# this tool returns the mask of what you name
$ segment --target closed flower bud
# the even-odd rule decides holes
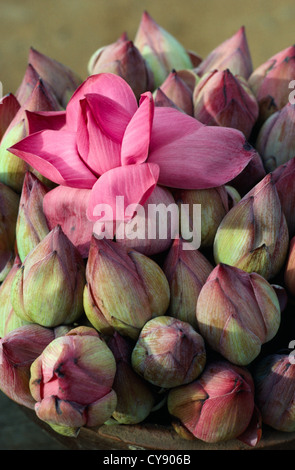
[[[137,338],[143,326],[147,321],[156,316],[164,315],[168,308],[170,297],[169,285],[167,279],[159,265],[148,257],[132,249],[127,248],[115,242],[105,239],[100,240],[92,237],[86,269],[86,277],[87,283],[84,290],[84,308],[86,315],[93,326],[99,331],[107,335],[112,334],[116,331],[133,339]]]
[[[223,263],[234,266],[248,272],[257,272],[268,280],[274,277],[281,269],[285,261],[288,249],[289,237],[286,220],[281,208],[279,197],[271,174],[268,174],[231,209],[223,219],[218,228],[214,242],[214,256],[216,264]]]
[[[213,268],[211,264],[199,250],[187,250],[183,249],[183,242],[181,238],[176,238],[173,243],[165,259],[163,267],[164,272],[168,280],[170,288],[170,303],[167,314],[178,319],[190,323],[195,329],[197,328],[196,313],[196,309],[197,299],[201,289],[206,281]]]
[[[0,140],[0,142],[2,138],[10,123],[11,122],[18,111],[20,107],[20,105],[16,97],[11,93],[10,93],[1,98],[0,101]]]
[[[279,328],[281,319],[281,312],[278,298],[274,289],[263,277],[256,273],[248,273],[232,266],[218,264],[209,276],[198,297],[196,312],[199,332],[213,349],[234,364],[245,366],[249,364],[257,357],[261,350],[261,346],[272,339],[276,334]]]
[[[79,318],[83,312],[83,291],[85,283],[85,268],[83,260],[75,248],[58,225],[28,254],[15,276],[11,292],[11,301],[15,313],[28,322],[37,323],[43,326],[52,327],[62,324],[70,324]]]
[[[292,159],[276,168],[272,173],[273,180],[275,184],[281,204],[282,210],[285,216],[289,232],[289,237],[292,238],[295,234],[295,214],[294,209],[295,187],[295,156]]]
[[[253,71],[252,62],[244,27],[242,26],[234,35],[223,42],[212,51],[208,55],[195,69],[196,73],[201,77],[206,73],[215,70],[223,70],[228,69],[235,75],[239,75],[247,79]]]
[[[119,333],[115,332],[106,343],[114,355],[116,362],[116,374],[114,379],[113,388],[117,395],[117,406],[112,416],[119,424],[136,424],[141,422],[149,416],[156,402],[155,395],[149,383],[140,377],[133,369],[131,363],[132,344],[127,338],[123,338]]]
[[[205,366],[206,360],[206,353],[204,341],[202,337],[190,324],[169,316],[160,316],[149,321],[145,324],[141,331],[138,339],[132,352],[131,360],[134,370],[147,381],[161,388],[170,388],[191,382],[197,378],[202,372]]]
[[[161,91],[179,108],[188,115],[193,116],[193,95],[192,90],[181,76],[181,74],[174,70],[172,70],[160,86]]]
[[[193,67],[191,59],[189,54],[178,40],[156,23],[152,17],[145,11],[142,16],[135,38],[134,43],[139,50],[141,54],[147,62],[154,75],[154,82],[155,88],[161,85],[171,71],[172,70],[190,69]]]
[[[295,148],[294,141],[295,115],[295,104],[287,103],[284,107],[279,110],[268,117],[260,129],[255,145],[257,150],[261,156],[265,167],[268,172],[273,171],[279,166],[287,162],[294,157]]]
[[[257,363],[254,370],[253,375],[256,393],[256,402],[261,414],[263,423],[279,431],[290,432],[295,432],[295,422],[294,418],[295,408],[295,368],[294,355],[276,353],[266,356]]]
[[[0,283],[4,280],[11,268],[13,263],[14,257],[15,233],[17,218],[19,203],[19,195],[8,186],[0,182],[0,211],[1,215],[0,222]]]
[[[236,366],[224,360],[209,362],[200,377],[188,384],[173,389],[169,391],[167,403],[169,413],[174,417],[179,419],[182,425],[196,438],[209,443],[221,442],[237,438],[245,432],[249,425],[254,411],[254,388],[252,376],[246,368]]]
[[[204,124],[235,128],[243,132],[248,140],[258,116],[259,110],[256,99],[249,87],[246,80],[242,77],[234,74],[228,69],[225,70],[214,70],[203,75],[194,90],[193,98],[194,114],[195,118]]]
[[[116,370],[116,364],[112,352],[94,329],[90,327],[81,326],[72,329],[66,334],[50,342],[31,366],[30,390],[35,402],[35,411],[39,419],[46,422],[57,432],[63,435],[76,437],[82,426],[89,427],[102,425],[112,414],[116,406],[117,397],[112,387]]]

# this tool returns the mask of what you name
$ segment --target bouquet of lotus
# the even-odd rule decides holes
[[[64,65],[32,48],[20,87],[1,98],[0,113],[0,390],[50,432],[77,448],[208,449],[265,448],[273,435],[278,443],[295,440],[295,326],[293,310],[295,303],[295,168],[294,149],[295,107],[289,85],[295,74],[295,49],[292,45],[253,69],[244,26],[201,59],[194,44],[190,51],[144,11],[133,41],[125,33],[111,44],[99,47],[90,58],[84,79]]]

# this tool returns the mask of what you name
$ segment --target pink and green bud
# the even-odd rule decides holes
[[[172,70],[168,75],[159,88],[177,107],[179,109],[191,116],[193,116],[193,94],[191,89],[178,71]]]
[[[237,438],[246,431],[251,421],[254,409],[254,386],[252,376],[246,368],[234,365],[227,361],[221,360],[208,363],[200,377],[192,382],[169,391],[167,404],[169,413],[180,421],[181,425],[194,437],[208,443],[222,442]]]
[[[206,353],[204,340],[200,334],[188,323],[169,316],[159,316],[148,321],[142,329],[132,352],[131,361],[133,369],[142,377],[147,381],[156,386],[167,389],[186,384],[196,379],[202,372],[205,366],[206,360]]]
[[[156,402],[156,397],[149,383],[140,377],[133,369],[131,363],[131,356],[133,344],[127,338],[123,338],[119,333],[115,332],[106,343],[114,355],[116,362],[116,374],[114,379],[113,388],[117,395],[117,406],[112,416],[119,424],[136,424],[141,422],[149,416]]]
[[[0,140],[1,142],[2,138],[11,122],[18,111],[20,107],[20,104],[15,96],[11,93],[10,93],[6,95],[0,100],[1,107],[0,105]]]
[[[196,312],[199,332],[209,344],[212,349],[234,364],[244,366],[248,365],[259,355],[262,345],[274,338],[279,328],[281,320],[280,304],[274,288],[261,276],[255,272],[249,273],[230,265],[218,264],[209,276],[198,297]]]
[[[99,331],[107,335],[112,335],[115,331],[136,340],[144,324],[153,317],[164,315],[169,305],[170,293],[168,281],[163,271],[157,263],[145,255],[108,239],[97,239],[93,236],[90,247],[86,270],[86,285],[84,291],[84,310],[91,324]]]
[[[195,118],[204,124],[211,125],[235,128],[243,132],[248,140],[258,117],[259,109],[258,104],[254,95],[250,89],[245,78],[234,74],[228,69],[224,70],[214,70],[203,75],[194,90],[193,98],[194,114]]]
[[[83,260],[74,246],[62,231],[58,225],[42,239],[39,243],[27,256],[15,275],[11,291],[11,300],[13,308],[16,314],[26,321],[39,324],[46,327],[53,327],[63,324],[70,324],[77,320],[83,313],[83,291],[85,284],[85,266]]]
[[[248,83],[255,95],[259,105],[259,117],[258,121],[261,125],[272,114],[282,108],[288,103],[290,92],[289,83],[294,80],[295,72],[295,46],[294,45],[284,49],[273,56],[254,70],[249,78]]]
[[[273,171],[279,166],[284,164],[294,157],[295,148],[293,135],[295,122],[295,104],[287,103],[286,105],[266,119],[259,132],[257,137],[255,146],[262,158],[265,167],[268,172]]]
[[[183,242],[181,238],[176,238],[173,243],[164,261],[163,270],[169,283],[170,289],[170,302],[167,314],[173,317],[191,324],[197,330],[196,311],[196,306],[198,297],[201,290],[213,268],[211,264],[203,254],[198,250],[185,250],[183,247]]]
[[[17,248],[20,259],[23,262],[25,258],[39,243],[50,231],[43,211],[43,199],[49,190],[34,174],[28,171],[25,175],[20,199],[18,215],[16,225],[16,236]]]
[[[134,43],[152,71],[154,76],[154,84],[155,88],[159,87],[167,77],[172,70],[192,69],[193,65],[189,54],[180,42],[172,35],[162,27],[145,11],[142,16],[135,38]]]
[[[239,75],[243,77],[247,80],[253,70],[252,61],[244,26],[242,26],[235,34],[223,42],[209,53],[207,57],[203,59],[201,63],[195,68],[195,72],[201,77],[206,73],[216,69],[221,71],[227,69],[231,71],[233,75]]]
[[[295,369],[294,356],[282,353],[267,355],[257,363],[254,370],[253,375],[256,393],[256,403],[260,410],[262,418],[262,422],[276,430],[286,432],[295,432],[295,422],[294,418],[295,410]]]
[[[295,158],[293,157],[292,159],[276,168],[272,173],[273,178],[278,194],[281,203],[281,207],[286,219],[287,224],[290,238],[295,235],[295,222],[294,203],[293,203],[295,196]]]
[[[131,87],[138,100],[141,94],[147,91],[152,91],[154,88],[154,84],[153,75],[145,60],[142,56],[137,48],[134,44],[126,35],[122,35],[117,41],[106,46],[100,48],[92,55],[88,64],[88,70],[90,75],[101,73],[113,73],[123,78]]]
[[[268,174],[231,209],[222,220],[217,230],[213,246],[215,262],[235,266],[247,272],[256,272],[268,280],[274,277],[281,269],[286,259],[289,240],[288,228],[277,191],[271,174]]]
[[[34,400],[31,395],[29,386],[30,374],[30,367],[33,362],[42,352],[49,343],[55,338],[55,334],[54,330],[46,328],[36,324],[31,325],[23,325],[6,334],[0,341],[0,390],[4,393],[11,399],[17,403],[31,409],[34,409]]]
[[[0,282],[3,281],[10,270],[14,261],[15,238],[16,239],[15,233],[19,204],[19,195],[14,190],[2,183],[0,183],[0,209],[1,213],[0,228]]]
[[[99,426],[110,418],[116,407],[117,399],[116,394],[112,388],[116,370],[116,364],[115,359],[110,349],[93,328],[83,326],[74,328],[66,334],[51,341],[31,366],[30,390],[35,402],[35,411],[39,419],[46,422],[58,433],[73,437],[78,436],[81,426],[90,427]]]

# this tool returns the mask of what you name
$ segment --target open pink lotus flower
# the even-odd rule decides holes
[[[113,207],[113,221],[117,217],[115,211],[117,196],[124,196],[124,206],[144,204],[157,185],[175,188],[198,189],[220,186],[235,178],[247,165],[255,153],[241,132],[234,129],[217,127],[206,127],[194,118],[169,107],[155,107],[151,92],[142,93],[139,104],[130,86],[119,76],[109,73],[102,73],[89,76],[73,94],[64,113],[42,113],[42,126],[47,118],[46,129],[34,131],[37,120],[30,116],[32,133],[8,150],[24,160],[43,175],[64,188],[59,194],[59,198],[67,197],[67,187],[92,190],[87,200],[87,217],[93,221],[98,220],[100,216],[94,214],[97,204],[105,204]],[[129,213],[124,222],[134,217]]]

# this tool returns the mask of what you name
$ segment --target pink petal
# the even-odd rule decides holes
[[[1,140],[10,123],[20,108],[20,104],[15,96],[11,93],[10,93],[6,95],[0,100],[0,140]]]
[[[65,127],[66,121],[66,111],[36,112],[26,111],[26,115],[28,123],[28,128],[29,134],[35,133],[46,129],[59,130]]]
[[[122,141],[121,160],[122,165],[128,165],[136,163],[142,163],[147,159],[151,135],[154,111],[154,102],[152,94],[149,92],[145,92],[141,97],[138,110],[134,114],[127,127]]]
[[[68,186],[82,188],[92,188],[97,179],[85,165],[80,158],[76,148],[76,137],[75,133],[62,130],[57,131],[53,130],[44,130],[28,136],[7,150],[25,161],[40,173],[51,181]]]
[[[79,86],[70,99],[66,109],[67,117],[67,125],[76,131],[78,125],[79,101],[84,98],[86,94],[100,94],[105,96],[120,104],[131,115],[133,115],[138,107],[136,98],[131,88],[124,79],[114,74],[108,73],[103,73],[99,74],[96,74],[89,77]]]
[[[243,134],[238,130],[229,128],[205,126],[193,118],[172,108],[161,108],[156,107],[152,132],[148,162],[158,164],[160,168],[159,184],[182,189],[201,189],[219,186],[228,182],[237,176],[247,165],[255,154],[254,149],[247,143]]]
[[[155,188],[159,175],[159,167],[155,164],[141,163],[143,164],[129,165],[115,168],[103,174],[97,181],[92,190],[87,212],[89,220],[98,220],[99,218],[97,210],[99,205],[108,206],[111,210],[111,215],[110,220],[126,221],[132,218],[135,211],[131,214],[126,215],[125,210],[129,204],[143,205]],[[123,203],[124,213],[116,213],[116,204],[118,195],[124,197]]]
[[[43,209],[50,230],[52,230],[55,226],[60,225],[63,231],[78,250],[84,258],[88,257],[90,242],[93,230],[93,222],[89,221],[86,215],[86,212],[91,192],[91,189],[83,189],[71,188],[63,186],[58,186],[47,193],[43,200]]]

